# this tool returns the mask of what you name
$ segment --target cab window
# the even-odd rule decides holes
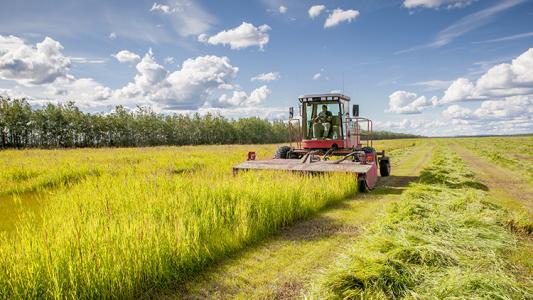
[[[305,104],[305,110],[307,121],[306,131],[305,136],[306,134],[306,139],[310,139],[314,137],[312,129],[313,127],[313,122],[322,110],[322,108],[325,104],[327,107],[327,109],[331,114],[333,118],[332,121],[332,126],[338,126],[339,124],[338,118],[340,110],[340,106],[339,102],[309,102]]]

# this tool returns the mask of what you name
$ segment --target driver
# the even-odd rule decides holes
[[[318,116],[313,119],[314,124],[313,125],[313,134],[315,138],[319,138],[320,134],[320,126],[321,124],[324,130],[321,138],[326,138],[328,137],[331,126],[332,118],[332,114],[328,109],[327,105],[322,105],[322,110],[318,115]]]

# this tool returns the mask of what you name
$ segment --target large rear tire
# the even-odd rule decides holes
[[[292,149],[291,147],[287,146],[282,146],[278,148],[274,156],[274,159],[286,159],[290,158],[289,155],[289,154]]]
[[[369,189],[365,179],[364,176],[359,176],[358,179],[358,188],[359,192],[364,193],[369,192]]]
[[[391,167],[390,162],[388,158],[381,159],[379,163],[380,169],[380,173],[381,177],[385,177],[389,176],[391,171]]]

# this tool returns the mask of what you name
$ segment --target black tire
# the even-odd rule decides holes
[[[274,159],[288,159],[289,157],[289,153],[292,149],[291,147],[287,146],[282,146],[278,148],[274,156]]]
[[[369,192],[369,189],[365,179],[363,176],[359,176],[361,177],[358,177],[358,188],[359,192],[364,193]]]
[[[381,177],[385,177],[389,176],[391,171],[391,167],[390,162],[388,158],[384,159],[381,159],[379,163],[380,169],[380,173]]]

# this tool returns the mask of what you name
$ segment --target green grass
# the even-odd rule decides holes
[[[231,176],[231,166],[245,158],[247,151],[256,150],[260,158],[270,158],[276,146],[244,146],[169,147],[125,149],[32,150],[0,152],[0,248],[0,298],[126,298],[149,297],[179,288],[215,263],[269,236],[297,220],[304,219],[355,194],[356,188],[353,176],[327,176],[313,177],[271,172],[243,173],[236,177]],[[425,170],[420,183],[412,185],[402,196],[402,201],[391,207],[387,214],[355,247],[326,281],[324,295],[333,297],[350,296],[443,298],[449,296],[464,298],[477,293],[487,298],[511,298],[532,297],[526,280],[518,280],[508,271],[512,263],[527,264],[529,260],[515,249],[528,253],[528,244],[521,243],[516,236],[529,234],[531,223],[519,214],[513,215],[486,199],[486,192],[455,156],[450,164],[440,151],[432,168]],[[393,166],[403,159],[415,167],[417,161],[409,160],[422,140],[378,141],[374,146],[391,153]],[[526,269],[523,278],[531,278]]]
[[[330,270],[324,278],[321,290],[317,292],[320,297],[354,299],[426,298],[433,299],[453,298],[522,299],[533,297],[532,282],[518,280],[513,272],[515,259],[508,259],[511,252],[515,255],[520,243],[519,238],[507,227],[511,214],[505,209],[489,201],[484,187],[473,179],[473,174],[466,169],[463,162],[448,150],[439,149],[436,154],[432,165],[423,171],[419,183],[413,184],[405,191],[400,202],[392,204],[386,213],[338,264]]]
[[[318,215],[284,229],[278,234],[211,267],[209,271],[195,279],[188,282],[180,292],[169,290],[164,296],[173,299],[196,299],[201,298],[236,299],[270,299],[301,298],[314,286],[323,268],[335,262],[336,258],[347,250],[359,238],[364,228],[380,214],[385,203],[397,200],[400,196],[397,192],[404,184],[394,184],[395,188],[380,187],[370,193],[360,194],[347,201],[329,207]],[[386,150],[390,154],[394,176],[412,176],[418,174],[421,165],[429,161],[432,145],[428,140],[418,140],[415,147],[411,146]],[[377,146],[381,149],[391,145],[384,144]]]
[[[245,172],[233,178],[230,167],[244,157],[249,146],[214,146],[208,147],[163,148],[143,149],[81,150],[45,152],[55,164],[43,160],[44,166],[34,165],[31,170],[39,168],[52,176],[67,169],[66,162],[86,165],[99,170],[98,176],[85,176],[74,182],[59,181],[56,185],[41,185],[37,179],[43,175],[38,172],[19,173],[5,169],[3,174],[19,174],[15,176],[3,176],[2,180],[16,186],[17,182],[25,182],[23,186],[36,186],[46,197],[38,213],[32,210],[23,213],[12,232],[0,232],[0,298],[129,298],[149,295],[156,290],[179,284],[218,259],[269,235],[281,227],[311,215],[328,205],[339,202],[354,194],[357,188],[352,175],[315,177],[286,173],[262,172]],[[34,151],[2,153],[6,156],[23,156],[13,166],[25,164],[24,156],[34,156]],[[268,157],[274,146],[254,146],[259,152],[260,157]],[[15,202],[26,201],[22,193],[19,197],[15,192]]]
[[[475,138],[461,139],[454,140],[455,141],[477,154],[487,159],[493,163],[514,171],[528,181],[530,184],[533,183],[533,158],[531,155],[531,150],[533,147],[533,136],[506,137]]]

